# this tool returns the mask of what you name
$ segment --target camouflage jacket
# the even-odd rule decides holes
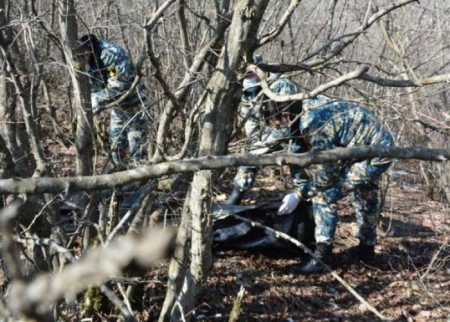
[[[106,105],[118,99],[129,90],[136,77],[136,68],[126,52],[123,48],[115,44],[102,39],[98,39],[99,45],[101,52],[100,57],[107,74],[107,83],[105,84],[99,76],[99,72],[93,69],[87,64],[86,71],[90,76],[91,94],[98,103],[99,107],[94,113],[99,113],[105,109]],[[147,90],[144,84],[140,83],[120,104],[120,107],[127,107],[137,105],[147,100]]]
[[[389,146],[393,146],[393,139],[391,134],[381,123],[374,114],[365,108],[353,103],[331,99],[324,96],[319,96],[310,100],[304,100],[302,105],[306,107],[300,119],[300,127],[301,133],[305,136],[313,151],[321,151],[328,150],[340,147],[353,147],[363,145],[372,145],[372,144]],[[351,161],[345,164],[338,162],[319,165],[316,170],[312,179],[295,182],[296,189],[300,191],[304,197],[314,197],[319,191],[323,191],[338,184],[340,179],[340,169],[352,163]],[[374,158],[368,162],[372,165],[379,165],[389,163],[389,159]],[[352,162],[359,162],[362,160],[356,160]]]

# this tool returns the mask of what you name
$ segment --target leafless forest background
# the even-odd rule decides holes
[[[158,312],[160,321],[191,319],[213,264],[211,249],[211,202],[224,192],[224,182],[229,182],[233,167],[240,164],[276,165],[280,160],[272,156],[257,157],[242,154],[245,140],[237,118],[242,76],[254,52],[264,55],[264,64],[257,67],[264,71],[282,71],[301,85],[301,95],[320,92],[367,106],[376,113],[391,130],[400,149],[357,152],[368,156],[378,153],[397,158],[395,169],[412,169],[426,199],[440,202],[444,210],[450,201],[450,174],[447,162],[434,162],[449,159],[450,112],[449,107],[450,55],[450,2],[441,0],[288,0],[169,0],[165,1],[115,0],[0,0],[0,169],[2,268],[0,312],[5,320],[30,319],[39,321],[120,318],[126,320],[147,320],[131,299],[139,287],[138,279],[163,257],[168,267],[165,299]],[[86,76],[76,71],[76,58],[72,52],[77,38],[86,33],[93,33],[123,46],[137,64],[139,77],[146,83],[152,104],[148,114],[148,167],[103,176],[107,161],[108,143],[104,140],[106,119],[93,119]],[[144,187],[142,196],[124,215],[117,206],[123,196],[120,186],[138,184]],[[442,237],[424,275],[433,274],[432,264],[440,262],[441,273],[448,275],[448,238]],[[182,213],[177,230],[157,230],[153,219],[175,212]],[[312,164],[352,156],[351,150],[340,153],[318,156]],[[310,159],[283,154],[283,161],[309,166]],[[100,189],[115,187],[108,203],[99,206]],[[432,303],[449,314],[448,297]],[[236,300],[236,306],[228,318],[238,320],[240,302]],[[107,312],[97,303],[104,298],[111,303]],[[72,206],[69,215],[59,211],[62,204]],[[448,225],[448,213],[443,211],[443,224]]]

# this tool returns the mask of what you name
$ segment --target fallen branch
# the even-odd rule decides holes
[[[296,154],[285,153],[264,155],[238,154],[223,156],[209,156],[192,159],[161,163],[106,175],[69,177],[63,178],[16,178],[0,180],[0,194],[21,193],[29,194],[44,193],[58,193],[62,191],[92,191],[126,185],[136,181],[153,179],[172,174],[194,172],[209,169],[218,169],[248,165],[262,166],[291,164],[303,167],[342,160],[382,158],[413,159],[428,161],[445,161],[450,159],[450,149],[408,148],[371,145],[373,146],[362,146],[351,148],[340,148],[324,151],[314,151],[306,153]]]
[[[238,219],[248,223],[253,226],[263,229],[265,232],[278,238],[281,238],[292,243],[298,247],[302,249],[308,254],[316,260],[340,283],[359,301],[369,310],[375,314],[379,318],[386,321],[393,320],[390,318],[388,318],[383,315],[377,310],[360,295],[346,282],[326,264],[319,258],[315,256],[313,252],[301,242],[297,240],[282,232],[273,229],[264,225],[240,216],[227,211],[227,214]]]

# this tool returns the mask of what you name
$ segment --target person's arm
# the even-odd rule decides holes
[[[130,88],[136,76],[136,71],[135,67],[126,53],[124,49],[114,44],[106,43],[105,47],[102,51],[101,58],[108,74],[107,86],[103,89],[92,94],[92,101],[97,102],[98,106],[95,113],[98,113],[104,109],[106,105],[116,100]]]
[[[326,190],[337,184],[339,180],[339,167],[334,163],[327,163],[323,164],[319,164],[314,174],[313,178],[307,179],[302,179],[294,180],[295,191],[298,192],[299,196],[306,199],[314,197],[318,192]],[[332,149],[335,147],[334,138],[335,140],[334,125],[332,121],[322,127],[320,132],[312,136],[310,142],[314,151],[324,151]]]

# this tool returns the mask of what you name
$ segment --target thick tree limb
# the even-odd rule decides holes
[[[421,79],[414,81],[408,79],[406,80],[402,80],[386,79],[366,74],[361,75],[357,78],[364,80],[372,82],[382,86],[391,87],[420,87],[426,85],[430,85],[440,83],[446,83],[450,81],[450,74],[438,75]]]
[[[311,73],[312,73],[313,70],[308,65],[300,63],[296,64],[286,64],[282,63],[278,64],[271,64],[259,63],[257,67],[266,72],[273,72],[284,73],[296,71],[307,71]]]
[[[70,191],[90,191],[120,186],[141,180],[146,180],[177,173],[192,172],[208,169],[219,169],[229,167],[237,167],[243,165],[254,165],[259,166],[293,164],[303,167],[307,167],[313,164],[319,164],[329,162],[335,162],[339,160],[370,159],[377,157],[403,159],[415,159],[427,161],[445,161],[450,159],[450,149],[409,148],[378,146],[363,146],[352,148],[340,148],[318,152],[314,151],[300,154],[276,154],[264,155],[236,154],[224,156],[209,156],[193,159],[162,163],[107,175],[70,177],[62,178],[30,178],[26,179],[18,178],[0,180],[0,194],[19,193],[36,193]]]
[[[302,100],[314,97],[330,88],[338,86],[346,82],[359,77],[368,71],[369,67],[364,66],[355,71],[342,76],[320,86],[313,90],[308,93],[299,93],[291,95],[278,95],[272,92],[267,82],[266,74],[260,69],[254,65],[250,65],[247,70],[257,74],[261,80],[260,84],[262,88],[265,95],[270,99],[277,102],[283,102],[295,100]]]

